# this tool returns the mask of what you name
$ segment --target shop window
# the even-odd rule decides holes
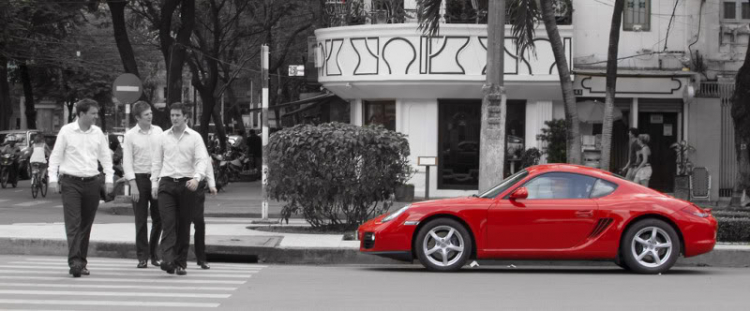
[[[372,125],[376,124],[383,125],[386,129],[394,131],[396,130],[396,114],[395,101],[391,100],[384,101],[364,101],[364,125]]]
[[[626,0],[623,12],[623,30],[628,31],[650,31],[650,19],[651,11],[650,13],[651,1],[649,0]]]
[[[723,1],[722,6],[722,19],[725,21],[737,21],[750,20],[750,2],[744,1]]]

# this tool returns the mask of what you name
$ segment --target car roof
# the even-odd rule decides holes
[[[538,165],[527,168],[527,171],[531,174],[539,174],[547,172],[565,172],[586,174],[590,175],[608,177],[613,178],[617,178],[617,176],[610,172],[599,169],[581,165],[562,163],[554,163],[552,164],[546,164]]]

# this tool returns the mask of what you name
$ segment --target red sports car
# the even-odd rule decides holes
[[[493,188],[477,196],[414,203],[389,214],[383,215],[369,221],[359,227],[360,252],[411,261],[416,257],[429,270],[446,271],[458,270],[471,259],[509,259],[612,260],[620,266],[638,273],[660,273],[672,268],[680,254],[689,257],[712,251],[716,241],[717,222],[708,209],[704,210],[691,203],[672,197],[623,179],[609,172],[582,166],[565,164],[549,164],[527,168],[509,177]]]

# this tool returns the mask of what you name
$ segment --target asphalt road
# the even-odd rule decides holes
[[[293,266],[226,263],[213,263],[211,270],[198,270],[191,262],[187,276],[168,275],[154,268],[136,269],[133,260],[90,258],[89,265],[92,275],[76,279],[68,276],[64,257],[47,257],[0,256],[0,309],[129,310],[446,310],[623,310],[643,309],[672,310],[750,310],[750,301],[747,297],[750,281],[750,269],[694,268],[677,268],[663,275],[637,275],[628,273],[616,267],[510,267],[484,266],[453,273],[430,273],[417,266]]]

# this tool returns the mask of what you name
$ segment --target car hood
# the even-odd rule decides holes
[[[473,204],[471,203],[485,202],[490,199],[481,198],[477,197],[470,196],[468,197],[462,197],[443,199],[424,201],[411,204],[411,208],[425,208],[427,209],[441,207],[457,206],[459,205],[463,206]]]

